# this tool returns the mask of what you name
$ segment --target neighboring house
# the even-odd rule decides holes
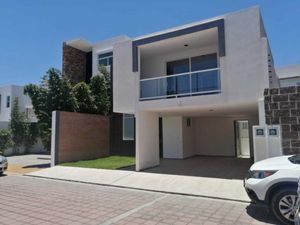
[[[265,124],[265,118],[259,115],[259,99],[263,98],[264,88],[280,86],[274,68],[272,55],[259,8],[254,7],[248,9],[138,37],[132,38],[121,36],[92,45],[88,42],[81,39],[72,40],[64,43],[63,52],[63,72],[75,81],[89,81],[90,77],[97,73],[97,66],[101,64],[109,66],[113,79],[113,108],[115,119],[111,125],[113,146],[115,139],[118,144],[118,151],[128,151],[128,148],[136,149],[136,170],[140,170],[159,165],[159,157],[178,159],[182,159],[196,155],[236,157],[253,157],[253,151],[252,125]]]
[[[281,87],[295,86],[299,86],[300,84],[300,66],[299,64],[297,65],[291,65],[275,69],[279,80],[280,86]]]
[[[36,123],[37,119],[34,113],[33,107],[31,103],[31,99],[26,95],[24,95],[24,87],[22,86],[13,85],[10,85],[6,86],[1,86],[0,89],[0,129],[6,129],[9,127],[9,123],[11,119],[11,113],[13,105],[14,98],[18,98],[18,100],[20,112],[24,112],[27,120],[28,120],[28,122]],[[41,141],[38,137],[37,143],[30,149],[30,153],[43,153],[46,151],[43,146]],[[14,154],[12,148],[8,149],[4,152],[5,155],[9,155]],[[18,153],[20,154],[24,152],[24,149],[25,148],[21,147],[19,152]]]
[[[78,82],[83,81],[88,82],[92,76],[98,74],[98,65],[104,65],[113,78],[113,46],[117,43],[129,40],[129,38],[125,36],[121,36],[92,45],[86,41],[79,39],[68,41],[63,44],[63,74],[67,75],[73,82]],[[134,116],[118,113],[113,113],[110,122],[110,154],[129,155],[135,155],[134,128]]]
[[[18,98],[19,107],[21,112],[25,112],[27,120],[31,122],[37,122],[36,116],[34,114],[33,107],[30,100],[29,96],[24,95],[24,87],[22,86],[13,85],[10,85],[6,86],[1,86],[0,89],[0,129],[2,128],[6,128],[11,118],[11,113],[13,105],[14,98]]]

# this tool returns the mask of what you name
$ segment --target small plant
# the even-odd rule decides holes
[[[12,147],[13,144],[10,130],[6,129],[0,129],[0,153],[1,155],[4,154],[4,151],[9,148]]]
[[[13,144],[13,149],[14,153],[18,153],[19,151],[19,149],[23,143],[25,136],[27,127],[26,122],[26,117],[24,112],[20,112],[19,107],[18,98],[16,98],[13,100],[13,104],[11,114],[11,118],[9,126],[10,127]]]
[[[39,132],[38,127],[36,123],[26,123],[26,130],[24,136],[23,144],[25,149],[25,153],[28,153],[30,149],[37,141],[38,135],[39,137]]]

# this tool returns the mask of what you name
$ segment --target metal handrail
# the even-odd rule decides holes
[[[167,76],[162,76],[153,78],[149,78],[141,80],[140,81],[141,85],[143,83],[147,83],[147,81],[159,81],[163,79],[166,79],[167,84],[168,82],[168,78],[175,78],[176,76],[175,82],[176,82],[175,86],[177,86],[177,82],[178,82],[177,78],[183,76],[188,76],[189,83],[189,87],[186,92],[182,93],[172,93],[161,95],[155,95],[147,97],[142,97],[141,94],[139,100],[163,99],[162,98],[174,97],[189,96],[191,96],[201,94],[219,93],[221,90],[220,77],[219,72],[219,68],[213,68],[211,69],[195,71],[187,73],[176,74]],[[206,72],[210,72],[213,71],[217,71],[218,73],[218,88],[217,88],[213,90],[203,90],[193,91],[192,84],[192,76],[195,74],[201,76],[201,74]],[[141,87],[140,91],[144,90]],[[166,91],[168,91],[167,88]]]
[[[212,71],[219,70],[219,68],[213,68],[211,69],[201,70],[197,71],[182,73],[170,75],[161,76],[149,78],[141,79],[140,82],[143,81],[152,80],[166,78],[174,77],[179,76],[187,75],[191,75],[195,73],[200,73]]]

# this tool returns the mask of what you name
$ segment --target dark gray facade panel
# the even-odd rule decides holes
[[[138,46],[155,42],[167,39],[184,35],[209,29],[217,27],[218,29],[218,35],[219,53],[220,57],[226,56],[225,55],[225,36],[224,19],[214,21],[203,24],[197,25],[179,30],[166,33],[138,40],[132,42],[132,46],[133,72],[138,72]]]
[[[135,140],[123,140],[123,114],[118,113],[114,113],[111,115],[110,124],[110,154],[113,155],[134,156],[135,156]]]

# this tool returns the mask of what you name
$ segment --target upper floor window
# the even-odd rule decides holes
[[[111,52],[107,52],[109,53],[99,54],[98,57],[98,63],[99,65],[108,66],[112,66],[113,62],[113,53]]]
[[[6,103],[6,107],[9,108],[10,106],[10,96],[7,96]]]
[[[167,62],[167,75],[169,75],[185,73],[189,72],[189,59],[182,59],[180,60],[173,61],[171,62]]]
[[[202,55],[184,59],[168,62],[167,63],[167,75],[173,75],[177,74],[186,73],[204,70],[217,68],[218,66],[218,62],[217,55],[218,54],[214,53],[212,54]]]
[[[193,57],[191,59],[191,71],[197,71],[209,69],[216,68],[218,67],[217,54],[215,53],[213,54],[204,55]]]

